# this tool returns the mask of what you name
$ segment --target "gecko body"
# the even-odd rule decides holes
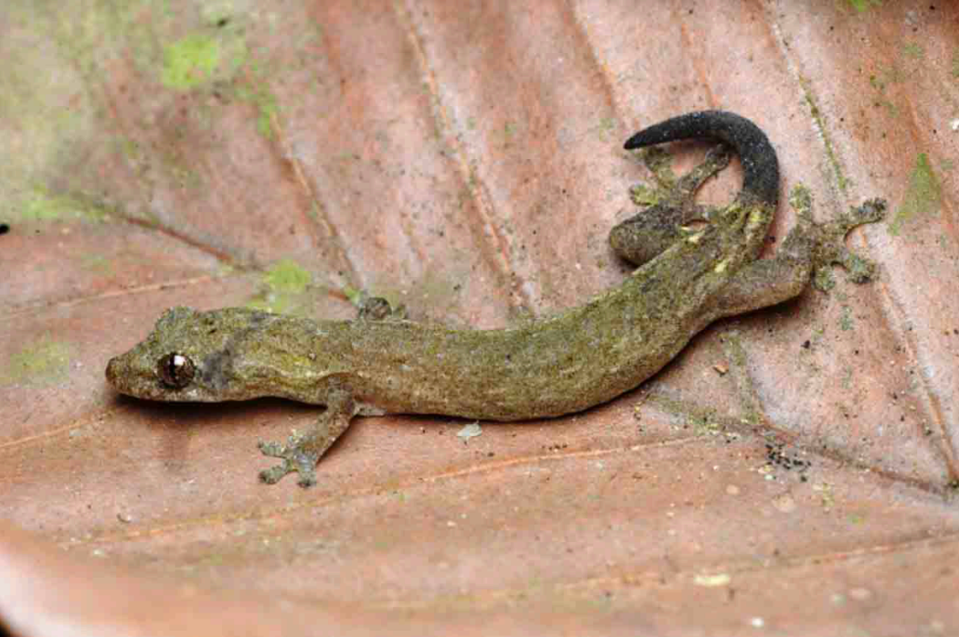
[[[296,470],[301,486],[315,484],[315,464],[357,415],[434,414],[497,421],[511,421],[560,416],[604,403],[638,386],[672,360],[698,332],[717,319],[779,303],[802,293],[814,268],[855,258],[841,244],[848,229],[881,217],[883,202],[869,202],[838,226],[827,228],[807,220],[792,231],[775,258],[757,260],[778,201],[779,163],[766,135],[749,120],[723,111],[706,111],[673,118],[635,134],[626,144],[627,150],[685,138],[714,138],[733,148],[742,159],[743,188],[730,205],[706,209],[691,201],[699,186],[729,162],[723,148],[713,150],[702,165],[665,188],[661,202],[615,227],[609,239],[615,250],[640,266],[623,283],[574,308],[515,327],[487,330],[458,329],[401,319],[361,317],[351,321],[324,321],[232,308],[201,312],[180,306],[166,311],[145,340],[108,363],[106,377],[119,392],[144,399],[183,402],[215,402],[276,396],[326,407],[312,431],[291,437],[287,444],[261,443],[261,451],[283,461],[260,475],[269,484]],[[706,222],[693,230],[684,225],[696,219]]]

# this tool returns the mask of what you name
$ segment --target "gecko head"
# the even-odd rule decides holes
[[[230,384],[232,376],[232,345],[235,335],[251,327],[263,313],[237,308],[222,311],[200,312],[187,307],[175,307],[164,312],[149,335],[129,351],[110,360],[106,369],[106,377],[109,383],[121,393],[143,399],[182,402],[214,402],[231,399]]]

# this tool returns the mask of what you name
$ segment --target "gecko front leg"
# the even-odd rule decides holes
[[[275,484],[289,473],[296,471],[299,475],[298,485],[305,488],[316,484],[315,467],[320,459],[349,426],[352,419],[358,411],[351,391],[344,387],[332,386],[324,390],[326,409],[319,417],[310,431],[304,434],[292,434],[285,445],[275,442],[259,442],[258,447],[265,456],[281,458],[283,462],[260,472],[259,477],[265,484]],[[384,298],[371,296],[364,291],[357,294],[357,321],[390,321],[406,319],[406,307],[401,305],[395,308]]]
[[[395,307],[384,297],[371,296],[366,291],[360,291],[353,302],[357,309],[357,320],[380,321],[392,321],[405,320],[409,317],[406,306],[402,304]]]
[[[305,488],[316,484],[315,468],[319,460],[347,428],[357,411],[351,391],[343,388],[334,388],[328,393],[325,411],[320,416],[311,430],[304,434],[292,434],[285,445],[274,442],[259,442],[258,447],[264,455],[282,459],[283,462],[260,472],[259,476],[262,482],[273,485],[289,473],[296,471],[299,475],[298,485]]]

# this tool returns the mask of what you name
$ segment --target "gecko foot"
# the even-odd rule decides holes
[[[856,254],[845,246],[845,237],[853,229],[864,224],[876,222],[884,218],[887,202],[881,199],[872,199],[857,207],[850,208],[849,212],[837,215],[834,219],[823,223],[813,222],[811,213],[812,199],[810,191],[804,185],[797,185],[791,190],[789,200],[791,206],[796,210],[798,223],[786,238],[783,247],[784,253],[800,252],[810,255],[813,269],[812,284],[821,291],[828,292],[836,285],[830,266],[839,265],[848,271],[850,280],[856,283],[863,283],[874,278],[876,267],[875,263]]]
[[[364,292],[360,303],[358,307],[358,319],[364,320],[381,321],[395,321],[407,319],[408,315],[407,310],[405,305],[392,306],[386,298],[369,296]]]
[[[840,265],[848,271],[850,280],[856,283],[863,283],[873,278],[876,267],[875,263],[863,258],[846,248],[843,238],[853,229],[864,224],[876,222],[884,218],[887,202],[881,199],[872,199],[857,207],[851,208],[848,213],[838,215],[836,219],[823,225],[828,238],[824,239],[820,251],[820,269],[832,264]],[[817,268],[816,279],[817,283],[820,276]]]
[[[408,319],[408,314],[406,306],[401,304],[394,307],[386,298],[371,295],[365,290],[358,290],[351,288],[345,293],[357,310],[357,319],[371,321],[398,321]]]
[[[641,153],[644,163],[656,182],[656,186],[652,187],[642,184],[633,185],[629,191],[631,199],[636,206],[652,206],[667,198],[675,206],[693,207],[692,200],[697,190],[708,180],[729,165],[732,155],[730,148],[722,143],[708,149],[703,162],[681,177],[677,177],[671,167],[672,155],[664,149],[657,147],[645,148]]]
[[[267,484],[275,484],[289,473],[296,471],[299,475],[298,485],[305,488],[316,484],[316,478],[315,467],[320,457],[319,453],[304,448],[307,442],[303,435],[291,435],[286,445],[273,442],[260,441],[257,445],[263,454],[270,457],[281,458],[283,462],[260,472],[259,476],[261,481]]]
[[[315,466],[319,460],[348,427],[351,419],[355,413],[355,407],[350,393],[342,389],[330,388],[327,394],[327,408],[318,418],[313,428],[308,433],[291,435],[285,446],[279,443],[259,441],[258,446],[264,455],[282,459],[281,463],[261,472],[259,476],[261,481],[268,484],[275,484],[285,476],[295,471],[299,474],[298,486],[306,488],[317,484]]]
[[[855,283],[864,283],[874,278],[877,266],[873,261],[863,258],[845,246],[845,237],[850,231],[861,225],[879,221],[885,217],[886,201],[881,199],[872,199],[857,207],[850,208],[848,213],[840,214],[833,220],[820,224],[814,224],[818,235],[814,261],[813,285],[821,291],[827,291],[836,285],[831,271],[831,265],[839,265],[847,271],[849,280]]]

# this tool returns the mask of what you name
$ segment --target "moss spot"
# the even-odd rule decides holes
[[[871,86],[878,94],[875,99],[875,105],[884,107],[892,117],[899,114],[899,108],[887,97],[885,92],[887,87],[893,84],[897,84],[905,81],[906,74],[894,65],[888,68],[879,68],[876,74],[870,76],[869,81]]]
[[[306,292],[312,281],[312,275],[291,259],[284,259],[274,264],[263,276],[263,290],[253,299],[247,303],[247,307],[272,312],[297,314],[301,312],[303,301],[302,295]]]
[[[306,270],[290,259],[283,259],[275,264],[269,269],[264,277],[264,282],[272,291],[297,294],[303,293],[312,281],[312,275]]]
[[[915,59],[921,59],[925,56],[925,51],[921,45],[917,43],[907,43],[903,45],[903,51],[906,56]]]
[[[593,129],[598,135],[599,140],[602,142],[607,142],[611,139],[617,128],[617,121],[611,117],[602,117],[597,126],[593,127]]]
[[[239,99],[254,105],[257,110],[256,127],[259,134],[267,139],[272,139],[274,135],[273,119],[279,111],[278,101],[275,95],[269,88],[267,84],[261,80],[257,79],[258,86],[238,86],[236,95]],[[251,77],[258,78],[261,74],[255,64],[251,66]]]
[[[848,180],[843,171],[837,156],[823,115],[815,101],[811,90],[805,78],[801,78],[801,82],[810,111],[822,138],[828,161],[833,171],[837,185],[841,193],[845,193],[849,184]]]
[[[850,5],[859,13],[863,13],[869,10],[870,7],[876,7],[881,6],[881,0],[847,0]]]
[[[164,50],[164,61],[162,73],[162,81],[165,86],[178,90],[188,90],[209,80],[216,68],[220,60],[220,47],[218,42],[211,37],[201,34],[192,34],[169,45]]]
[[[61,220],[68,217],[72,217],[75,208],[67,198],[50,196],[45,190],[37,189],[27,200],[21,210],[23,220],[38,221],[48,221]]]
[[[103,208],[66,195],[53,195],[46,188],[37,186],[33,188],[19,208],[19,214],[13,217],[22,221],[59,221],[79,219],[88,221],[99,222],[105,220],[109,212]]]
[[[256,101],[256,105],[258,109],[257,124],[257,130],[261,136],[270,139],[273,137],[273,131],[272,120],[278,110],[277,100],[274,94],[268,91],[264,91],[259,94],[261,98]]]
[[[942,197],[941,185],[938,180],[926,154],[920,153],[917,158],[916,164],[910,177],[910,183],[902,204],[897,210],[889,229],[891,234],[898,235],[905,224],[920,215],[929,215],[936,214],[941,203]]]
[[[364,295],[363,290],[354,287],[350,285],[347,285],[342,288],[342,291],[353,306],[358,307],[361,305]]]
[[[113,273],[113,265],[111,261],[102,255],[96,254],[87,254],[81,258],[80,262],[83,269],[97,274],[106,276]]]
[[[843,331],[851,331],[854,327],[854,322],[851,309],[850,307],[843,305],[839,322],[840,329]]]
[[[33,384],[46,384],[64,380],[67,376],[72,349],[68,343],[52,339],[48,334],[26,346],[10,357],[4,369],[0,373],[0,384],[26,383]]]

